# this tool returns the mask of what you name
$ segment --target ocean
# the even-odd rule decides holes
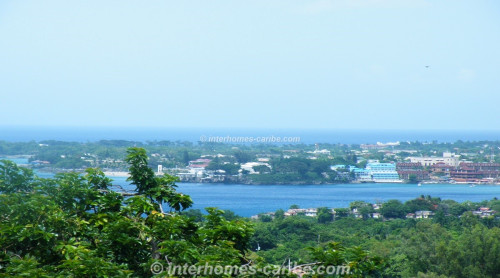
[[[434,130],[360,130],[338,129],[327,130],[313,129],[255,129],[221,128],[140,128],[98,127],[0,127],[0,140],[9,141],[34,141],[53,140],[83,142],[92,142],[102,140],[125,140],[145,142],[159,140],[199,142],[201,138],[232,136],[230,137],[300,137],[300,142],[305,144],[324,143],[360,144],[367,143],[402,141],[439,142],[454,142],[458,140],[467,141],[495,141],[500,140],[500,131]]]

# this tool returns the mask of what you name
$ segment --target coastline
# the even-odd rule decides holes
[[[397,182],[367,182],[353,181],[325,182],[303,181],[286,182],[268,183],[252,182],[249,180],[220,180],[212,181],[204,180],[200,181],[198,180],[182,179],[178,182],[189,184],[228,184],[251,185],[263,186],[292,185],[326,185],[349,184],[355,185],[358,184],[370,184],[374,185],[379,184],[391,184],[407,186],[417,186],[417,183]],[[429,186],[446,184],[451,185],[469,185],[472,187],[480,185],[489,186],[500,186],[500,183],[469,182],[445,182],[425,181],[421,181],[421,185]],[[50,175],[67,172],[77,172],[84,173],[84,169],[74,169],[70,170],[64,169],[53,169],[48,170],[38,169],[34,172],[38,174],[43,173]],[[104,175],[110,178],[126,178],[131,177],[129,173],[125,171],[103,171]]]

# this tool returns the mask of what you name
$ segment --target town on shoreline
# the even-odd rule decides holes
[[[206,142],[179,142],[163,141],[141,142],[118,140],[103,140],[85,143],[56,141],[24,142],[10,142],[0,141],[0,158],[8,158],[23,166],[47,172],[81,171],[89,167],[100,167],[109,177],[127,176],[127,167],[123,160],[127,147],[140,146],[149,151],[149,166],[161,175],[165,173],[179,177],[180,182],[211,183],[270,184],[324,184],[347,183],[411,183],[500,184],[500,158],[497,154],[500,149],[500,141],[456,142],[452,143],[426,142],[395,142],[368,144],[234,144]]]

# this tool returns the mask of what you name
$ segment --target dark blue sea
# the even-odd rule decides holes
[[[308,129],[262,129],[220,128],[216,129],[206,128],[145,128],[91,127],[5,127],[0,127],[0,140],[9,141],[29,141],[56,140],[65,141],[88,142],[103,140],[109,140],[154,141],[162,141],[160,140],[198,142],[201,138],[230,136],[235,137],[300,137],[300,143],[310,144],[317,143],[333,143],[354,144],[401,141],[440,142],[454,142],[458,140],[467,141],[500,140],[500,130],[494,131],[440,130],[358,130],[338,129],[334,130]]]

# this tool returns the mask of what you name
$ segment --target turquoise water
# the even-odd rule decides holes
[[[477,202],[500,197],[500,186],[479,185],[474,187],[467,185],[433,184],[419,186],[404,184],[348,184],[326,185],[251,185],[229,184],[208,184],[180,183],[177,191],[190,195],[194,202],[193,208],[200,209],[207,207],[218,207],[222,209],[229,209],[242,216],[249,216],[264,212],[276,211],[278,209],[288,209],[292,204],[296,204],[303,208],[316,207],[347,207],[350,202],[358,200],[370,202],[385,201],[392,199],[404,201],[418,197],[423,194],[444,199],[450,199],[462,202],[467,200]],[[114,183],[133,191],[133,187],[126,182],[126,178],[121,178],[114,177]]]
[[[29,163],[27,158],[14,158],[0,157],[0,160],[8,160],[12,161],[17,164],[19,165],[20,164],[27,164]]]

